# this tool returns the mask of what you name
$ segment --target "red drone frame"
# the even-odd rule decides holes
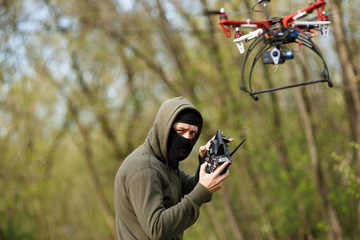
[[[220,19],[219,23],[223,30],[226,37],[231,37],[231,27],[235,28],[234,41],[241,55],[245,52],[244,43],[254,39],[254,41],[249,47],[245,56],[242,68],[242,82],[240,87],[243,91],[247,92],[256,100],[258,100],[257,94],[316,83],[323,82],[327,82],[329,87],[333,86],[326,63],[320,51],[311,39],[319,32],[324,36],[328,36],[330,22],[325,14],[324,8],[326,4],[326,0],[317,0],[305,8],[296,12],[281,18],[274,18],[270,19],[265,5],[272,0],[260,0],[253,6],[252,10],[256,12],[255,7],[260,4],[263,4],[264,8],[262,12],[266,14],[266,20],[262,21],[254,21],[248,20],[244,21],[234,20],[229,20],[223,8],[219,11]],[[324,68],[321,74],[322,79],[276,88],[267,89],[259,91],[252,91],[251,78],[253,68],[261,56],[264,64],[273,64],[277,65],[294,58],[294,52],[286,48],[291,43],[298,43],[300,50],[302,45],[307,47],[316,53],[322,60]],[[249,56],[252,51],[260,42],[264,43],[260,50],[256,54],[250,71],[248,87],[246,85],[244,79],[244,72],[246,63]],[[299,20],[312,13],[315,9],[317,14],[316,19],[299,21]],[[240,28],[250,28],[255,30],[244,35],[240,32]]]

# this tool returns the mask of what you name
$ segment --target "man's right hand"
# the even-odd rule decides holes
[[[229,168],[224,174],[220,175],[220,173],[229,165],[229,161],[224,163],[220,166],[213,172],[209,174],[205,172],[206,167],[208,163],[206,162],[201,165],[200,172],[200,176],[199,183],[203,185],[205,187],[212,193],[216,192],[216,191],[220,190],[223,183],[228,176],[229,174]]]

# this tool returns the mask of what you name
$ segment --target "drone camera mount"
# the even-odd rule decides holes
[[[287,60],[295,59],[294,58],[294,54],[292,50],[288,50],[284,52],[281,52],[278,48],[274,47],[271,51],[266,51],[262,52],[262,63],[265,64],[272,64],[277,65],[283,63]]]

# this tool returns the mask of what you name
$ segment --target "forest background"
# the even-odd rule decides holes
[[[332,22],[329,37],[318,36],[313,39],[323,53],[329,68],[334,87],[330,88],[325,84],[317,84],[259,95],[259,101],[255,101],[239,89],[241,69],[244,56],[239,54],[232,40],[225,37],[218,23],[218,16],[203,15],[204,11],[224,8],[229,12],[240,11],[240,15],[228,15],[234,19],[265,19],[264,14],[250,12],[256,0],[98,0],[0,0],[0,192],[0,239],[88,239],[116,239],[113,200],[113,183],[115,174],[123,159],[145,139],[160,105],[167,98],[183,95],[201,110],[205,119],[203,133],[190,158],[182,163],[181,167],[193,174],[197,167],[197,148],[215,134],[219,128],[239,142],[245,136],[247,140],[234,156],[229,178],[221,191],[214,194],[212,201],[202,207],[200,220],[185,232],[185,239],[360,239],[360,101],[359,92],[360,51],[360,35],[359,0],[328,0],[326,8]],[[321,62],[313,52],[304,50],[276,70],[258,63],[253,74],[254,87],[258,89],[311,80],[319,74]],[[282,16],[306,7],[311,1],[272,0],[267,6],[271,16]]]

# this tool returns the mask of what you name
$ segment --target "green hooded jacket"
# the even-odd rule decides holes
[[[132,152],[122,163],[115,177],[114,192],[114,199],[116,218],[116,224],[118,239],[127,240],[135,239],[139,240],[152,239],[177,240],[182,239],[184,230],[188,228],[195,223],[199,216],[200,206],[211,199],[211,193],[192,176],[180,169],[174,170],[168,166],[168,157],[167,147],[168,137],[174,121],[178,113],[185,109],[192,109],[196,111],[201,115],[198,109],[193,106],[190,102],[183,97],[177,97],[164,102],[157,113],[153,126],[148,135],[144,143]],[[199,134],[202,128],[199,127]]]

